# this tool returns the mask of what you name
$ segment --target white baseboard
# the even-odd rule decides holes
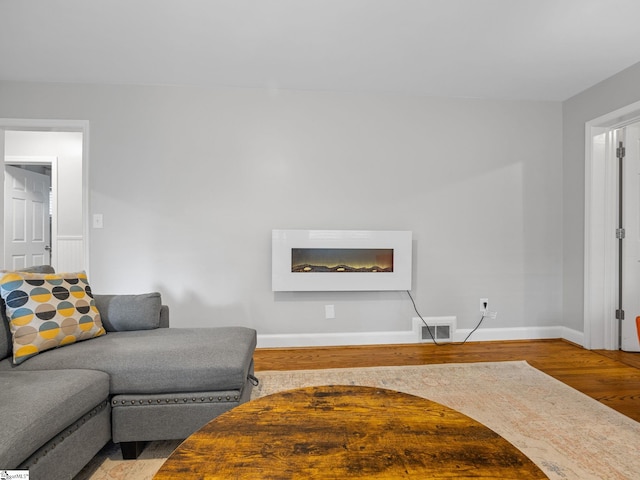
[[[565,327],[560,327],[562,330],[562,335],[563,336],[559,337],[571,342],[584,347],[585,341],[584,333]]]
[[[258,334],[258,348],[294,347],[315,346],[333,346],[366,345],[416,343],[417,338],[413,331],[393,331],[391,332],[358,332],[336,333],[292,334],[270,334],[262,335]]]
[[[300,334],[258,334],[258,348],[330,346],[367,345],[402,344],[422,343],[415,331],[368,332],[324,333]],[[584,345],[584,333],[561,326],[543,327],[493,328],[477,329],[468,341],[521,340],[562,338],[580,345]],[[454,342],[463,341],[472,329],[459,329],[454,332]]]
[[[523,340],[546,339],[562,338],[583,346],[583,340],[584,334],[563,326],[548,326],[546,327],[526,327],[504,328],[489,328],[479,329],[474,332],[469,339],[469,341],[489,341],[512,340]],[[463,341],[472,329],[462,329],[456,331],[454,337],[454,341]]]

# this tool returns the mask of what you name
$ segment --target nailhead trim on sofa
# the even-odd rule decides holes
[[[212,403],[227,402],[231,401],[238,402],[239,396],[237,395],[227,395],[223,396],[212,396],[196,398],[198,397],[184,398],[186,397],[178,398],[161,398],[155,399],[155,404],[161,404],[164,402],[165,404],[176,403]],[[118,407],[125,406],[132,406],[150,404],[154,403],[154,399],[126,400],[120,400],[114,399],[111,404]]]
[[[36,464],[49,454],[53,452],[56,447],[62,444],[63,441],[76,431],[83,425],[92,418],[96,416],[105,409],[109,407],[109,401],[106,400],[87,413],[48,442],[32,455],[27,461],[20,465],[20,469],[27,469],[32,465]]]

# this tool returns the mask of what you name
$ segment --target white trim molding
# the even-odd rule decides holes
[[[421,342],[415,330],[405,331],[369,332],[343,332],[321,333],[287,334],[258,334],[258,348],[338,346],[363,345],[412,344]],[[543,327],[489,328],[476,330],[470,338],[469,342],[488,341],[551,339],[560,338],[582,346],[585,334],[562,326]],[[455,330],[453,342],[462,342],[472,329]]]
[[[584,325],[583,346],[588,349],[602,349],[615,350],[619,348],[618,339],[618,322],[615,317],[618,284],[617,243],[615,236],[618,209],[617,164],[615,160],[615,130],[640,118],[640,101],[587,122],[585,126],[585,156],[584,279]]]
[[[88,120],[57,119],[36,119],[14,118],[0,118],[0,133],[2,133],[2,139],[0,142],[1,147],[4,143],[4,130],[47,131],[69,131],[80,132],[83,134],[82,151],[82,206],[83,228],[83,269],[89,272],[90,266],[90,254],[89,249],[90,241],[89,237],[90,231],[89,214],[90,210],[89,179],[89,155],[90,149],[89,142],[90,124]],[[0,242],[0,250],[4,248],[2,240]],[[3,185],[0,185],[0,192],[4,191]]]

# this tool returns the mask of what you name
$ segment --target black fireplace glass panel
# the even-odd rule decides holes
[[[323,273],[386,273],[393,272],[394,249],[343,248],[291,248],[291,273],[304,273],[308,272]]]

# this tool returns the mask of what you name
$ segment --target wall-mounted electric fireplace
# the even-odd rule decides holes
[[[393,272],[393,263],[394,249],[344,248],[291,248],[291,271],[303,273],[310,272],[321,272],[330,273],[335,272],[356,273],[360,272],[377,273],[386,273]]]
[[[411,290],[412,240],[412,233],[408,231],[301,230],[272,230],[272,291],[322,291]]]

